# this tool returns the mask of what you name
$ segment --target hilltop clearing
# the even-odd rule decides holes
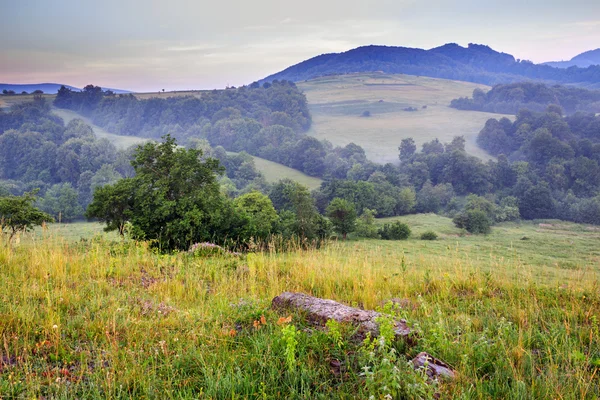
[[[455,98],[470,95],[476,87],[488,91],[488,86],[463,82],[405,75],[390,75],[378,73],[354,74],[318,78],[297,84],[306,95],[313,122],[308,134],[320,139],[325,139],[341,147],[353,142],[364,148],[369,159],[378,162],[398,162],[398,147],[402,139],[412,137],[419,146],[436,138],[443,142],[450,142],[454,136],[465,136],[467,152],[484,159],[491,157],[476,145],[475,138],[488,118],[501,117],[495,114],[456,110],[449,107],[450,101]],[[364,116],[367,111],[370,116]]]

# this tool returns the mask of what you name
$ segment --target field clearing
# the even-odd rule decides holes
[[[131,146],[139,145],[148,142],[149,139],[132,136],[126,136],[113,134],[108,132],[95,124],[88,118],[81,115],[74,111],[65,109],[53,108],[53,113],[64,119],[65,125],[72,120],[77,118],[82,120],[87,124],[92,127],[95,135],[99,138],[103,138],[108,140],[119,149],[125,149]]]
[[[282,179],[290,179],[299,183],[307,187],[311,190],[319,188],[322,182],[321,178],[312,177],[290,167],[258,157],[252,155],[257,170],[263,173],[267,182],[272,183],[276,182]]]
[[[0,351],[0,392],[4,398],[284,398],[382,398],[392,383],[411,382],[400,389],[403,395],[432,391],[417,375],[389,375],[384,364],[366,362],[361,343],[351,340],[352,329],[342,326],[340,336],[313,328],[300,313],[291,313],[295,344],[290,348],[289,330],[269,304],[272,298],[284,291],[302,292],[373,310],[392,298],[402,299],[404,306],[394,312],[419,332],[416,344],[394,344],[399,366],[423,350],[449,363],[460,375],[456,382],[444,382],[435,388],[441,398],[595,399],[600,392],[599,271],[596,233],[584,226],[555,221],[501,225],[490,236],[455,236],[447,218],[430,215],[404,217],[416,233],[427,228],[443,233],[442,239],[434,242],[412,239],[396,242],[374,240],[333,242],[323,248],[200,258],[185,254],[159,255],[144,244],[111,239],[103,235],[77,241],[75,232],[94,236],[100,224],[82,223],[49,227],[42,239],[23,241],[12,248],[0,243],[0,330],[4,338]],[[531,255],[536,252],[572,263],[566,269]],[[377,373],[382,381],[365,381],[364,366]],[[509,246],[524,235],[531,237],[518,248]],[[393,355],[385,350],[377,350],[377,361]],[[334,361],[344,365],[341,373],[331,368]],[[571,254],[560,246],[571,241]]]
[[[489,118],[501,118],[505,115],[452,109],[448,106],[451,100],[458,97],[471,96],[474,88],[490,89],[484,85],[455,81],[405,75],[372,74],[353,74],[331,77],[324,77],[298,83],[298,87],[306,94],[313,121],[309,134],[321,139],[326,139],[337,145],[343,146],[353,142],[363,147],[371,160],[379,162],[396,162],[398,158],[398,146],[403,138],[412,137],[418,145],[436,138],[443,142],[449,142],[454,136],[463,135],[466,140],[466,150],[471,154],[484,159],[491,159],[490,155],[476,145],[476,136]],[[370,111],[371,117],[361,117],[364,111]],[[415,107],[417,111],[403,111],[409,107]]]

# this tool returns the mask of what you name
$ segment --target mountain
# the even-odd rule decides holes
[[[600,47],[599,49],[591,50],[580,54],[574,57],[568,61],[562,61],[548,62],[543,64],[558,68],[568,68],[574,66],[584,68],[594,65],[600,65]]]
[[[63,86],[62,84],[52,83],[26,84],[16,84],[0,83],[0,93],[4,90],[11,90],[18,94],[20,94],[24,91],[28,93],[32,93],[36,90],[42,90],[46,94],[56,94],[61,86]],[[110,90],[115,93],[120,94],[131,93],[130,91],[119,89],[103,88],[103,90]],[[68,85],[63,85],[66,87],[74,91],[81,91],[81,89]]]
[[[393,74],[405,74],[457,80],[491,85],[529,80],[551,83],[561,83],[589,87],[600,87],[600,66],[592,66],[587,68],[561,69],[545,65],[538,65],[528,61],[516,60],[512,55],[496,51],[485,45],[469,44],[466,48],[454,43],[444,45],[428,50],[413,48],[370,45],[356,48],[342,53],[325,54],[309,59],[263,79],[259,82],[278,80],[302,81],[322,76],[377,71]]]

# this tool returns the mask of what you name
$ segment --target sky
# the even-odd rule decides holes
[[[429,49],[449,42],[465,46],[469,43],[486,44],[496,50],[535,62],[567,60],[582,52],[600,47],[600,0],[348,0],[305,0],[292,2],[283,0],[110,0],[96,1],[74,0],[0,0],[0,83],[64,83],[79,87],[92,83],[99,86],[142,91],[222,88],[247,84],[319,54],[344,51],[363,45],[373,44],[424,48]]]

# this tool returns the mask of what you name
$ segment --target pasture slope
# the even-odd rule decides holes
[[[160,255],[143,244],[104,236],[78,241],[60,236],[74,232],[99,232],[100,224],[74,224],[68,228],[52,225],[33,240],[24,238],[12,247],[0,242],[0,327],[4,341],[0,349],[0,395],[4,398],[265,398],[386,398],[390,398],[457,399],[597,399],[600,388],[598,373],[600,366],[598,232],[591,227],[555,221],[541,221],[499,225],[490,236],[463,236],[447,218],[431,215],[399,217],[412,226],[416,234],[427,228],[442,234],[439,241],[423,241],[413,237],[405,241],[357,240],[330,243],[320,248],[195,257],[185,253]],[[405,319],[418,333],[416,343],[373,348],[351,339],[352,328],[334,325],[328,330],[315,329],[301,313],[277,313],[270,308],[272,298],[284,291],[301,292],[373,310],[395,297],[403,307],[387,311]],[[433,386],[407,368],[407,361],[423,350],[443,360],[458,372],[458,380]]]
[[[306,94],[313,122],[309,134],[319,139],[327,139],[335,145],[343,146],[353,142],[363,147],[369,159],[381,163],[398,161],[398,146],[403,138],[412,137],[420,148],[421,144],[436,138],[443,142],[449,142],[454,136],[463,135],[467,141],[466,150],[471,154],[484,159],[492,157],[476,145],[476,136],[489,118],[502,118],[506,115],[456,110],[449,107],[450,100],[458,97],[471,96],[475,88],[489,90],[488,86],[480,84],[406,75],[389,75],[381,73],[369,73],[322,77],[297,83],[300,89]],[[361,115],[368,110],[372,116],[366,118]],[[418,111],[404,111],[410,107]]]

